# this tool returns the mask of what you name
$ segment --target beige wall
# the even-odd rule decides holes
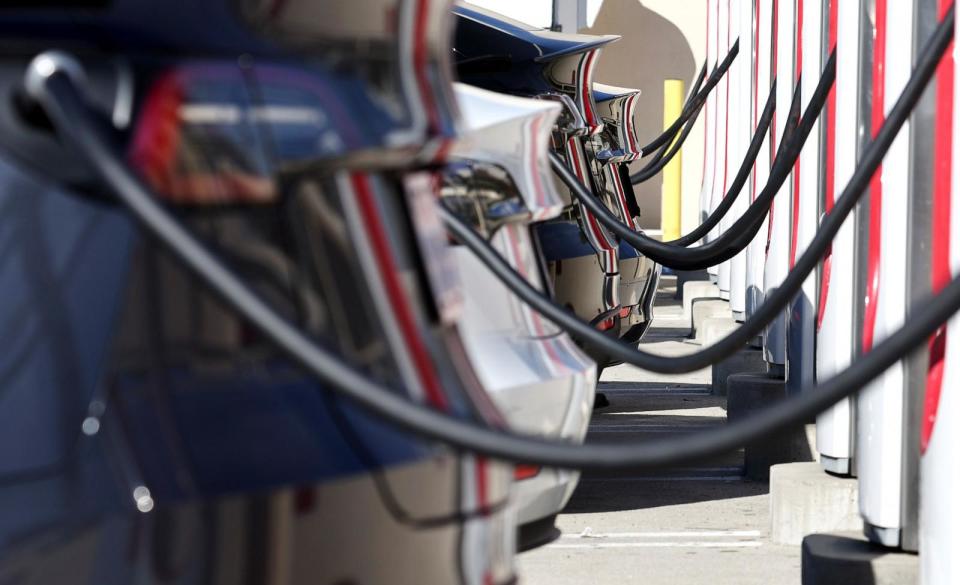
[[[663,130],[663,80],[670,78],[683,80],[687,92],[705,60],[706,4],[698,0],[605,0],[593,25],[581,32],[597,34],[618,34],[624,38],[605,49],[598,63],[594,78],[596,82],[642,89],[642,94],[637,109],[637,128],[642,142],[648,142]],[[698,208],[703,166],[703,124],[702,115],[683,147],[682,198],[682,230],[687,233],[698,224]],[[657,176],[635,187],[643,215],[643,228],[660,229],[661,178]]]

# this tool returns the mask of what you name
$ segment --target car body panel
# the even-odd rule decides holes
[[[594,179],[604,189],[609,207],[617,213],[622,221],[634,229],[640,231],[640,209],[633,189],[627,164],[642,157],[634,119],[640,90],[609,86],[594,83],[593,88],[599,114],[604,123],[603,130],[589,138],[588,151],[593,154],[594,162],[592,166]],[[659,265],[639,253],[627,243],[620,241],[618,254],[620,266],[620,337],[631,342],[639,340],[653,319],[652,302],[661,269]]]
[[[588,424],[595,390],[595,366],[563,332],[517,298],[466,248],[459,246],[452,249],[460,269],[465,299],[460,328],[470,357],[484,385],[512,428],[524,433],[583,442]],[[450,158],[472,164],[484,163],[501,165],[507,172],[496,191],[504,201],[484,205],[488,211],[506,206],[511,196],[522,198],[525,212],[493,221],[482,217],[478,226],[508,263],[536,288],[544,291],[543,262],[530,233],[530,222],[552,218],[564,207],[553,185],[546,159],[551,131],[561,108],[551,102],[524,99],[460,85],[456,87],[467,134],[452,150]],[[518,523],[525,524],[554,516],[562,509],[577,483],[578,472],[541,469],[538,473],[515,483],[514,494]],[[470,191],[480,200],[487,192],[474,180],[472,188],[459,185],[459,197]],[[496,177],[492,171],[486,171],[488,181]]]

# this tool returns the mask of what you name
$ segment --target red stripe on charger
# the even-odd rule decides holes
[[[869,352],[873,346],[879,296],[880,258],[881,251],[882,185],[882,165],[875,171],[870,184],[870,208],[867,277],[864,324],[862,339],[862,351]],[[885,120],[885,65],[887,22],[887,0],[876,0],[876,35],[874,41],[873,87],[873,102],[871,118],[872,133],[874,138]]]
[[[951,224],[953,121],[954,111],[954,71],[953,44],[951,43],[938,67],[936,86],[936,109],[934,143],[933,193],[931,253],[931,272],[933,293],[940,292],[951,279],[950,256]],[[926,452],[934,431],[942,386],[947,337],[946,326],[941,326],[929,341],[929,359],[924,409],[921,430],[921,453]],[[939,6],[941,18],[954,2],[950,0],[940,0]]]

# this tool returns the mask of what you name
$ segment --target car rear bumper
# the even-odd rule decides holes
[[[565,507],[578,483],[581,473],[575,471],[552,469],[543,469],[537,476],[517,482],[514,489],[515,506],[517,511],[517,525],[523,526],[555,515]]]

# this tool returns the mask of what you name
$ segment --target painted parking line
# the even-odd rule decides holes
[[[586,477],[581,479],[580,483],[591,482],[589,483],[608,482],[624,483],[635,482],[694,482],[698,481],[707,482],[741,482],[745,479],[740,475],[717,475],[687,476],[683,475],[671,476],[663,475],[659,476],[614,477],[610,478],[596,478]]]
[[[653,385],[649,383],[639,383],[643,385],[631,386],[629,382],[619,382],[611,381],[609,382],[601,382],[598,389],[604,392],[625,392],[643,394],[662,394],[673,395],[681,393],[687,393],[707,396],[711,395],[711,387],[704,385],[693,385],[671,386],[668,384],[661,384]]]
[[[579,534],[566,533],[558,541],[547,545],[547,548],[564,549],[605,549],[628,548],[755,548],[764,545],[761,541],[755,539],[763,536],[759,530],[720,530],[621,532],[593,532],[588,526]]]
[[[624,416],[669,417],[690,417],[713,418],[721,421],[726,419],[726,412],[722,407],[716,406],[705,406],[696,408],[650,411],[624,411],[601,413],[597,413],[601,416],[614,418]]]
[[[587,539],[596,538],[601,539],[605,538],[616,539],[661,538],[713,538],[734,537],[738,538],[753,537],[760,537],[762,533],[758,530],[717,530],[695,531],[657,531],[635,532],[604,532],[596,533],[588,528],[579,533],[565,533],[560,536],[564,539]]]
[[[635,396],[641,399],[653,399],[684,398],[683,402],[690,405],[703,406],[721,405],[727,398],[713,394],[710,389],[700,389],[695,387],[667,388],[662,387],[638,389],[617,387],[609,390],[598,386],[596,391],[615,395],[623,399]]]
[[[646,541],[642,542],[615,542],[579,543],[554,543],[546,545],[546,548],[555,549],[619,549],[642,548],[756,548],[764,545],[758,541],[679,541],[671,542]]]
[[[611,389],[597,388],[598,392],[613,396],[641,396],[644,398],[666,398],[683,397],[690,398],[711,396],[710,392],[679,390],[674,391],[670,390],[645,390],[623,389]]]
[[[743,481],[742,468],[738,466],[719,466],[717,467],[704,467],[682,468],[676,469],[669,475],[623,476],[612,476],[608,477],[598,476],[586,476],[581,478],[580,482],[607,482],[670,481]]]
[[[678,433],[693,432],[698,430],[716,428],[723,426],[721,423],[699,424],[670,425],[666,424],[609,424],[591,425],[588,430],[591,433],[609,433],[642,432],[665,432]]]
[[[672,474],[685,473],[689,475],[719,475],[738,474],[742,473],[742,467],[735,465],[718,465],[714,466],[695,466],[685,467],[683,466],[668,468],[661,471],[668,471]],[[622,475],[616,475],[610,477],[625,477]],[[596,477],[589,474],[584,477]]]
[[[598,391],[608,393],[625,393],[649,396],[710,396],[712,393],[710,387],[689,386],[677,387],[663,386],[651,387],[647,386],[641,387],[620,386],[622,385],[613,386],[617,382],[603,382],[598,386]]]

